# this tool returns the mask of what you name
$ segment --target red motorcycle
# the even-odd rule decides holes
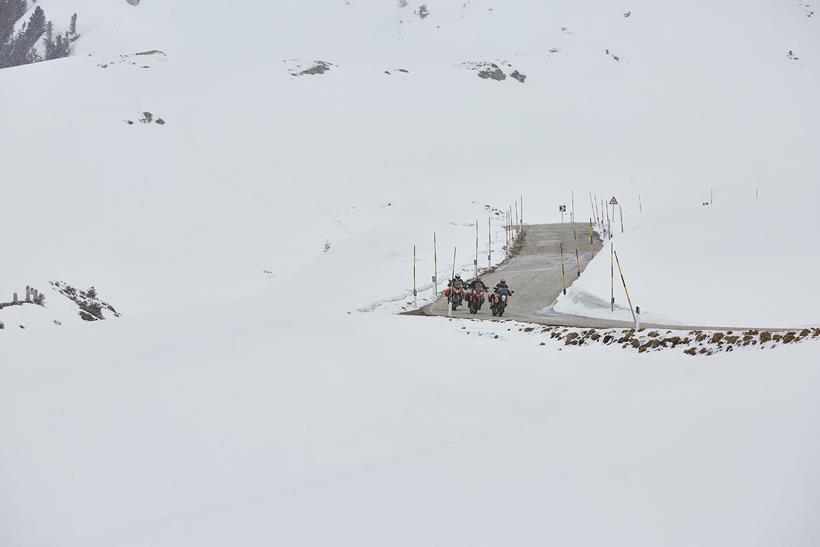
[[[484,290],[479,288],[473,288],[468,292],[466,297],[467,299],[469,310],[471,314],[477,314],[481,308],[484,302],[485,298],[484,294]]]
[[[508,304],[509,296],[505,294],[494,293],[490,295],[489,299],[491,307],[491,311],[493,316],[501,317],[504,313]],[[511,294],[514,291],[510,291]]]
[[[444,290],[444,295],[446,298],[450,307],[454,311],[463,303],[464,295],[464,289],[457,289],[450,287]]]

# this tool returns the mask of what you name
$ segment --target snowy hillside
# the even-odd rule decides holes
[[[568,203],[569,190],[634,196],[640,190],[653,210],[699,201],[707,189],[731,183],[762,185],[777,189],[817,179],[818,163],[814,152],[820,116],[814,96],[818,79],[816,22],[793,5],[733,3],[665,7],[646,1],[621,9],[607,3],[580,6],[573,2],[428,3],[429,17],[418,17],[418,4],[328,1],[308,8],[299,2],[248,4],[249,17],[267,22],[266,32],[248,33],[241,23],[227,24],[221,12],[202,9],[199,3],[41,2],[47,12],[82,14],[73,58],[2,71],[4,101],[2,146],[16,157],[6,174],[8,202],[25,203],[37,196],[36,212],[17,206],[0,218],[4,231],[21,234],[7,243],[7,252],[16,258],[4,273],[3,292],[62,280],[84,287],[94,285],[127,315],[254,294],[269,284],[263,269],[281,279],[322,257],[326,240],[335,246],[364,231],[378,230],[395,248],[368,261],[396,281],[369,297],[376,300],[407,290],[406,251],[415,243],[427,253],[432,230],[446,231],[441,222],[471,223],[484,214],[472,201],[505,207],[523,192],[528,200],[527,220],[555,220],[558,203]],[[506,75],[518,69],[526,81],[479,79],[475,63],[496,63]],[[295,76],[319,60],[333,65],[325,74]],[[446,202],[444,216],[431,212],[432,202]],[[469,246],[470,230],[464,226],[459,232]],[[797,62],[786,57],[788,49],[801,54]],[[46,160],[48,169],[32,169]],[[51,92],[58,80],[62,93]]]
[[[533,1],[251,0],[232,7],[191,1],[38,0],[50,19],[66,21],[78,13],[78,37],[68,58],[0,70],[1,230],[0,305],[32,287],[45,294],[45,303],[0,308],[0,545],[428,545],[816,545],[820,539],[817,524],[818,345],[743,351],[707,358],[540,344],[504,322],[466,328],[467,322],[393,315],[412,306],[414,244],[420,304],[432,298],[433,234],[437,237],[439,282],[455,269],[472,273],[477,220],[481,266],[503,260],[505,210],[523,195],[525,223],[557,222],[574,189],[577,220],[592,218],[588,195],[620,198],[627,219],[615,240],[635,300],[651,318],[723,326],[820,326],[814,217],[819,209],[820,36],[811,3],[776,2]],[[603,251],[559,304],[569,312],[609,318],[609,255]],[[615,317],[629,316],[619,292]]]

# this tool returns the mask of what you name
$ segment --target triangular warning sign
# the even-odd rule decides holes
[[[609,202],[610,205],[618,205],[618,203],[617,199],[613,196]]]

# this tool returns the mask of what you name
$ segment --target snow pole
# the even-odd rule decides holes
[[[599,212],[597,195],[598,194],[594,195],[593,207],[594,211],[594,215],[596,222],[597,225],[600,226],[600,216]]]
[[[488,268],[492,268],[492,240],[491,221],[491,217],[488,217]]]
[[[609,239],[611,240],[612,239],[611,226],[611,221],[609,212],[609,208],[607,205],[606,210],[607,219],[606,217],[607,224],[607,231],[609,235]]]
[[[575,251],[576,257],[577,273],[577,277],[580,278],[581,273],[580,262],[578,244],[577,239],[576,242],[576,247]]]
[[[521,194],[520,197],[520,220],[522,228],[524,223],[523,220],[523,194]]]
[[[571,192],[571,222],[573,225],[573,234],[576,241],[576,247],[577,245],[577,230],[575,224],[575,207],[574,192],[574,188]]]
[[[414,307],[417,307],[417,293],[416,270],[416,245],[413,245],[413,287]]]
[[[563,244],[564,243],[560,242],[560,258],[562,274],[562,290],[564,295],[566,295],[566,284],[565,267],[564,263]]]
[[[591,207],[591,214],[594,218],[595,214],[595,211],[594,204],[591,191],[590,193],[589,191],[589,196]]]
[[[505,244],[504,248],[505,252],[505,258],[508,256],[509,238],[508,228],[505,223],[504,227],[505,235]]]
[[[591,255],[590,258],[590,262],[594,257],[594,241],[592,224],[592,220],[590,220],[589,232],[590,244],[590,251]]]
[[[475,278],[478,278],[478,267],[479,245],[479,221],[477,220],[475,224],[476,231],[475,242],[475,253],[474,264]]]
[[[623,215],[622,208],[622,207],[619,203],[618,208],[619,206],[619,212],[621,228],[622,233],[624,233]]]
[[[638,320],[636,316],[635,311],[632,305],[630,296],[627,287],[619,260],[616,252],[614,252],[615,259],[617,264],[620,276],[630,308],[631,313],[637,329],[638,327]]]
[[[611,254],[610,252],[611,260],[611,311],[614,312],[614,305],[615,301],[614,294],[614,250],[612,242],[610,240],[610,246]]]
[[[457,247],[454,247],[453,258],[452,272],[451,279],[450,283],[448,283],[448,288],[450,292],[450,295],[452,295],[452,291],[456,290],[453,281],[455,279],[456,263],[456,255]],[[448,318],[452,313],[452,306],[448,298],[447,303],[446,301],[447,307],[447,312]]]
[[[519,221],[518,202],[517,199],[514,203],[515,217],[515,222],[517,231],[520,224]]]
[[[433,237],[434,259],[434,270],[433,277],[435,296],[438,297],[437,280],[437,243],[436,234],[434,231]]]
[[[505,257],[509,258],[510,246],[511,242],[509,222],[505,222],[505,234],[506,242],[505,253]]]

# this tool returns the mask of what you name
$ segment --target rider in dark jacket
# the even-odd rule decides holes
[[[449,286],[458,290],[462,290],[464,286],[464,283],[462,279],[460,274],[456,274],[454,279],[450,281]]]
[[[502,295],[511,296],[513,292],[509,288],[505,280],[501,279],[499,283],[495,286],[494,291],[495,294]]]
[[[479,278],[478,278],[474,280],[467,286],[474,291],[475,289],[487,292],[488,288],[484,282]]]

